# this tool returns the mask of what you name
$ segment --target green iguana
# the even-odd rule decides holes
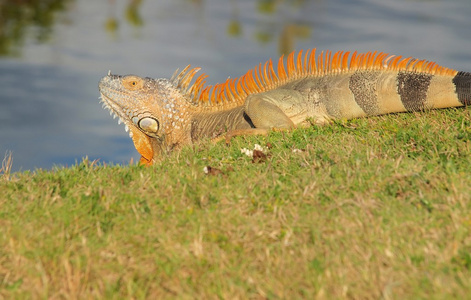
[[[272,128],[286,129],[302,126],[308,126],[312,123],[323,124],[335,119],[348,119],[392,113],[464,106],[471,104],[471,73],[457,71],[440,66],[433,62],[378,53],[323,52],[316,58],[316,49],[304,53],[290,54],[285,62],[282,55],[275,71],[271,60],[254,68],[239,78],[227,79],[224,83],[204,87],[206,75],[201,75],[191,84],[193,78],[199,69],[188,66],[181,72],[176,71],[170,80],[145,78],[132,75],[122,76],[108,74],[100,80],[99,88],[104,105],[124,122],[137,150],[141,155],[141,163],[149,165],[155,162],[162,153],[206,137],[215,138],[225,133],[229,135],[265,133]]]

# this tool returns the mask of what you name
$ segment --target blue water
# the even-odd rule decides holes
[[[54,21],[47,38],[38,40],[39,26],[26,26],[24,37],[14,45],[12,53],[0,57],[0,159],[7,150],[13,153],[13,170],[18,171],[72,164],[86,156],[105,162],[125,164],[139,157],[123,126],[117,124],[99,104],[97,84],[100,78],[110,70],[117,74],[134,74],[153,77],[170,77],[176,69],[190,65],[202,67],[202,71],[210,75],[208,82],[213,83],[241,75],[248,69],[270,58],[277,58],[282,52],[316,47],[322,50],[375,50],[436,61],[441,65],[465,71],[471,71],[471,1],[467,0],[349,0],[277,1],[165,0],[157,1],[143,0],[140,5],[130,8],[130,4],[140,1],[97,1],[77,0],[67,2],[66,8],[54,14]]]

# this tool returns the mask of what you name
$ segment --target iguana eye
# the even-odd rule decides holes
[[[129,76],[125,76],[122,80],[124,87],[130,90],[136,90],[142,88],[144,83],[142,79],[140,77],[132,75],[127,75]]]
[[[159,129],[159,122],[155,119],[150,117],[146,117],[139,120],[137,126],[138,124],[139,128],[146,132],[153,133],[157,133]]]

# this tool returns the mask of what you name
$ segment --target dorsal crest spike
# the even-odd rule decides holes
[[[379,70],[383,68],[385,59],[388,55],[388,53],[386,53],[380,52],[376,58],[374,64],[374,68],[375,70]]]
[[[348,67],[352,70],[356,70],[358,68],[358,64],[357,51],[354,51],[350,60],[350,67]]]
[[[234,79],[229,78],[223,83],[205,86],[205,80],[208,76],[204,74],[199,75],[191,86],[190,84],[199,68],[193,68],[189,65],[181,71],[177,70],[169,80],[186,95],[191,103],[201,104],[210,108],[213,106],[228,105],[228,107],[234,107],[243,103],[248,95],[267,91],[278,87],[290,81],[311,76],[335,75],[344,72],[353,72],[366,70],[402,71],[455,76],[457,71],[442,67],[433,62],[391,55],[387,53],[374,51],[362,53],[337,51],[338,52],[323,51],[317,56],[315,48],[306,51],[290,52],[285,60],[284,55],[280,57],[275,71],[272,59],[251,69],[244,75]]]
[[[224,103],[225,101],[225,97],[223,97],[224,91],[224,86],[225,85],[222,84],[218,85],[217,96],[217,98],[221,101],[219,102]]]
[[[350,52],[349,51],[345,53],[344,54],[342,58],[342,67],[341,65],[342,70],[348,70],[348,60]]]
[[[259,91],[259,86],[255,80],[253,74],[253,70],[248,70],[250,71],[246,74],[248,75],[247,80],[248,90],[249,88],[250,93],[254,93]]]
[[[230,79],[226,87],[226,93],[228,101],[232,101],[231,102],[235,101],[234,91],[233,91],[232,87],[232,83],[233,79]]]
[[[409,58],[405,58],[401,60],[398,64],[398,69],[406,69],[406,67],[409,62],[412,58],[413,57],[407,57]]]
[[[179,69],[176,70],[172,76],[170,80],[172,82],[176,85],[178,85],[180,81],[185,74],[189,69],[191,66],[192,65],[187,65],[179,74]]]
[[[407,65],[406,69],[407,71],[411,71],[415,69],[414,68],[416,64],[418,61],[418,59],[412,59],[412,61],[411,59]]]
[[[303,75],[307,75],[309,71],[309,60],[308,62],[309,55],[309,51],[310,53],[309,48],[305,53],[304,57],[303,74]]]
[[[397,65],[400,60],[403,57],[401,56],[397,56],[390,62],[391,63],[387,66],[390,67],[394,70],[397,70]]]
[[[286,73],[284,66],[284,55],[282,55],[279,59],[277,67],[278,76],[280,80],[284,81],[289,76]]]
[[[300,50],[297,56],[296,65],[296,70],[295,70],[296,72],[302,74],[300,75],[304,74],[304,72],[302,62],[302,54],[303,50]]]
[[[296,69],[294,59],[294,51],[293,51],[288,55],[287,62],[287,67],[288,77],[290,78],[296,73]]]
[[[205,79],[209,76],[203,73],[198,77],[193,85],[189,88],[188,92],[191,96],[192,94],[192,98],[196,98],[205,82],[204,79]]]
[[[361,69],[365,69],[366,63],[365,63],[367,55],[370,53],[368,51],[367,53],[363,53],[359,55],[360,63],[359,61],[359,66]]]
[[[324,51],[321,51],[321,53],[318,57],[317,61],[318,71],[317,73],[319,74],[323,74],[324,73],[325,67],[323,61],[324,55]]]
[[[415,64],[414,69],[418,70],[419,72],[423,71],[423,66],[425,62],[426,64],[426,61],[424,60],[420,60]]]
[[[326,72],[324,73],[330,73],[332,71],[332,67],[331,62],[332,62],[331,57],[331,53],[333,53],[329,50],[327,51],[326,52],[326,57],[325,61],[326,67],[325,66]]]
[[[262,79],[261,74],[262,76],[261,71],[261,62],[255,69],[255,77],[257,84],[259,88],[263,86],[263,83],[261,81],[261,77]],[[260,73],[260,77],[259,75]]]
[[[247,84],[248,84],[249,73],[247,73],[241,77],[239,81],[241,89],[242,92],[248,94],[246,95],[250,94],[249,88]]]
[[[244,79],[246,75],[244,75],[240,77],[239,78],[237,81],[236,87],[236,91],[238,95],[242,95],[245,96],[245,91],[244,91],[241,83]]]
[[[262,74],[264,83],[265,86],[269,85],[270,82],[269,79],[267,72],[268,65],[269,61],[272,61],[270,60],[266,62],[265,63],[263,69],[263,76]]]
[[[367,61],[367,65],[366,68],[368,69],[372,69],[374,62],[377,52],[378,51],[374,51],[374,53],[369,56]]]
[[[179,72],[179,68],[177,68],[173,74],[170,79],[170,82],[175,82],[177,75],[178,77]]]
[[[332,71],[334,72],[338,72],[340,67],[340,61],[343,51],[335,52],[332,58]]]
[[[312,74],[317,74],[316,56],[316,48],[314,48],[311,52],[310,56],[309,57],[309,67],[308,72]]]
[[[191,81],[195,75],[200,69],[201,68],[193,68],[184,75],[183,78],[180,79],[177,86],[183,90],[187,90]],[[180,75],[179,76],[180,78]]]
[[[274,72],[273,63],[271,59],[270,58],[268,66],[269,70],[269,74],[270,84],[274,84],[272,83],[276,81],[280,78],[277,77],[275,70]]]

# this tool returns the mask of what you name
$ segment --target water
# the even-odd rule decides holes
[[[18,6],[17,1],[2,0],[0,4],[0,125],[0,158],[7,150],[13,153],[13,171],[33,170],[37,168],[51,168],[55,165],[70,165],[86,156],[103,162],[127,164],[132,157],[136,161],[139,157],[122,124],[118,125],[99,104],[97,84],[100,78],[110,70],[117,74],[134,74],[153,77],[170,77],[175,69],[184,67],[188,64],[201,67],[210,77],[207,82],[213,83],[241,75],[259,63],[295,49],[348,50],[370,51],[375,50],[433,60],[444,66],[471,72],[471,2],[467,0],[395,0],[328,0],[259,1],[223,0],[99,1],[76,0],[62,1],[27,1],[42,3],[39,7],[44,10],[36,14],[25,4]],[[18,20],[18,11],[25,13]]]

